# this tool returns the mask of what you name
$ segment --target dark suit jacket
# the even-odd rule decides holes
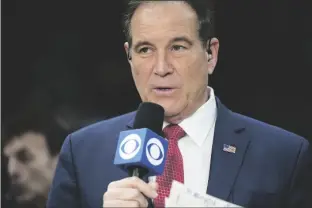
[[[211,166],[207,193],[214,196],[245,207],[303,207],[311,195],[311,162],[312,158],[311,147],[306,139],[281,129],[230,111],[217,99],[217,109],[218,114],[212,150]],[[135,111],[128,114],[94,124],[71,134],[67,137],[61,150],[59,159],[46,208],[97,208],[102,207],[104,194],[110,182],[127,177],[126,173],[114,166],[113,162],[119,133],[132,127]],[[236,153],[229,153],[222,150],[225,143],[236,147]]]

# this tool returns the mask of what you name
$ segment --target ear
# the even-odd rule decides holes
[[[213,38],[207,41],[207,52],[208,69],[208,73],[211,74],[212,74],[214,70],[217,63],[218,58],[219,46],[219,40],[217,38]]]
[[[127,42],[124,43],[124,47],[127,57],[127,58],[129,62],[130,63],[132,59],[132,57],[130,51],[129,43]]]

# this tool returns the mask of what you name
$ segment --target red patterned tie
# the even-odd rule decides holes
[[[159,186],[157,198],[154,199],[154,207],[165,207],[165,197],[168,197],[171,189],[172,181],[175,180],[184,183],[184,179],[183,160],[181,153],[178,146],[178,140],[184,136],[185,134],[184,130],[180,126],[176,125],[169,125],[163,130],[165,135],[169,142],[166,162],[165,165],[165,169],[162,175],[158,176],[156,180]]]

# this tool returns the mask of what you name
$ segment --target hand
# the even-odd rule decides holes
[[[108,186],[107,190],[103,196],[103,207],[147,207],[148,205],[147,198],[146,200],[145,196],[153,199],[157,197],[157,187],[158,189],[157,183],[153,182],[147,183],[140,179],[136,177],[130,177],[117,181],[111,182]]]

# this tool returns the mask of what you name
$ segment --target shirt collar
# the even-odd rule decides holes
[[[189,117],[183,120],[179,125],[194,142],[199,146],[201,146],[205,140],[208,134],[215,122],[216,116],[216,100],[213,88],[212,88],[208,86],[210,92],[209,97],[209,99]],[[165,121],[163,124],[163,128],[169,124]]]

